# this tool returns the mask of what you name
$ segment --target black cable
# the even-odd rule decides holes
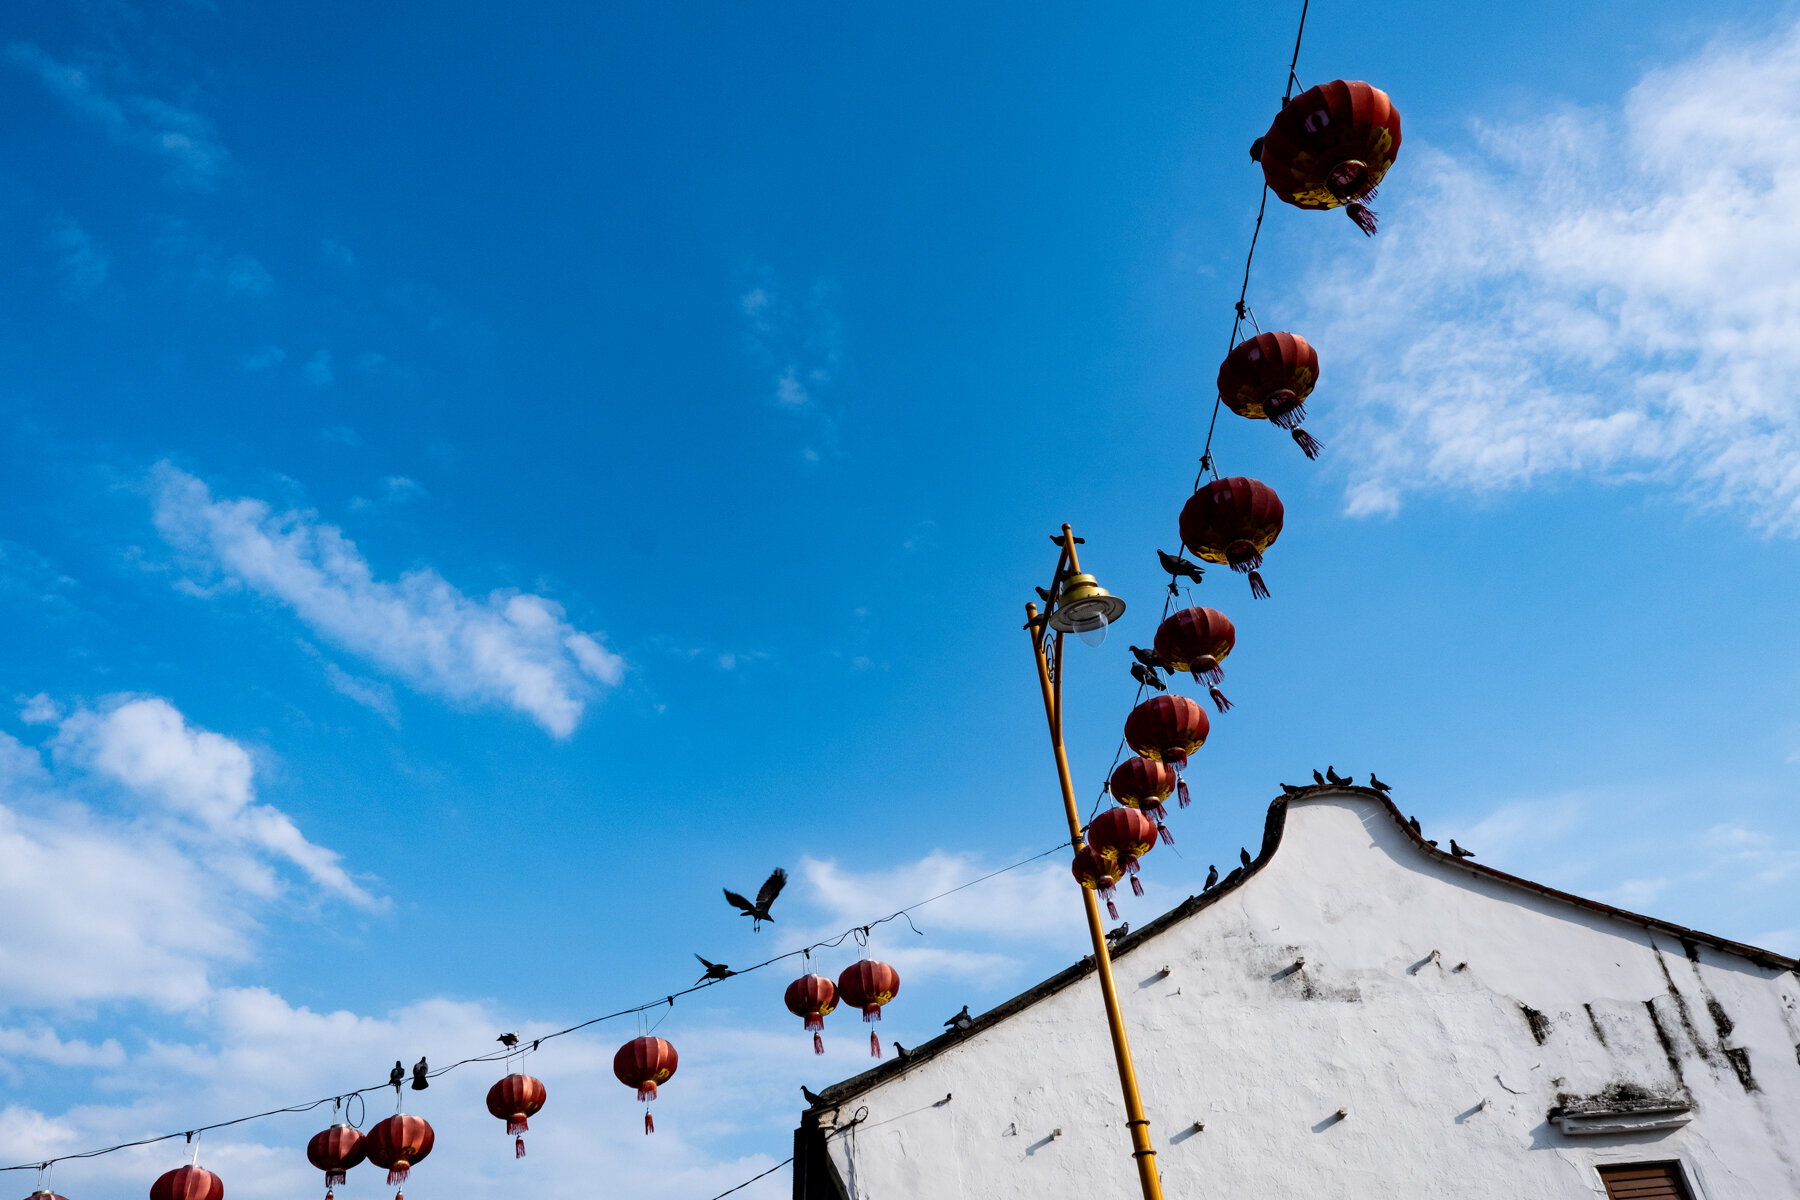
[[[710,1200],[722,1200],[722,1198],[742,1189],[781,1168],[795,1162],[792,1156],[780,1163],[779,1163],[758,1175],[715,1196]]]

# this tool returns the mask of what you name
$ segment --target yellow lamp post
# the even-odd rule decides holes
[[[1062,635],[1073,632],[1089,645],[1097,645],[1104,639],[1107,626],[1124,613],[1125,601],[1110,595],[1089,575],[1081,573],[1076,547],[1081,542],[1066,523],[1056,540],[1062,548],[1042,614],[1035,603],[1026,603],[1026,630],[1030,633],[1072,845],[1078,853],[1083,846],[1082,827],[1062,734]],[[1162,1200],[1160,1181],[1114,978],[1110,955],[1095,893],[1084,886],[1081,890],[1094,952],[1094,957],[1118,1069],[1135,1161],[1145,1200]]]

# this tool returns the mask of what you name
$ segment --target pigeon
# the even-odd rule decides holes
[[[1450,844],[1451,853],[1458,858],[1466,858],[1475,856],[1474,852],[1458,845],[1454,838],[1452,838]]]
[[[1134,663],[1130,669],[1130,673],[1141,685],[1149,687],[1158,692],[1166,691],[1166,686],[1153,668],[1149,668],[1140,663]]]
[[[1343,786],[1352,784],[1352,780],[1338,775],[1332,766],[1328,765],[1326,773],[1326,777],[1329,782],[1333,784]]]
[[[697,984],[709,980],[722,980],[737,974],[726,965],[711,962],[696,954],[696,959],[701,962],[705,970],[703,975],[697,980]]]
[[[1416,816],[1408,817],[1408,825],[1414,833],[1422,838],[1422,828]]]
[[[1304,793],[1306,789],[1302,787],[1281,783],[1280,786],[1286,796],[1296,796]]]
[[[1163,570],[1171,576],[1170,595],[1179,594],[1175,579],[1185,577],[1197,584],[1202,582],[1204,571],[1200,566],[1182,557],[1168,554],[1158,549],[1158,558]]]
[[[896,1059],[903,1062],[909,1057],[910,1052],[901,1044],[896,1041],[891,1043]]]
[[[1265,140],[1263,137],[1258,137],[1252,143],[1249,149],[1249,155],[1252,161],[1260,164]]]
[[[390,1073],[389,1084],[398,1092],[405,1079],[406,1073],[402,1062],[397,1060]]]
[[[801,1089],[804,1099],[811,1105],[816,1106],[823,1103],[822,1097],[808,1089],[805,1085],[801,1085]]]
[[[1122,938],[1129,933],[1129,922],[1122,922],[1120,925],[1109,931],[1105,935],[1109,944]]]
[[[1156,652],[1132,645],[1128,648],[1137,661],[1146,667],[1157,670],[1167,669],[1167,665],[1161,657]]]
[[[957,1014],[943,1023],[946,1028],[954,1028],[960,1030],[966,1030],[972,1026],[972,1019],[969,1014],[968,1007],[966,1003]]]
[[[1326,786],[1326,779],[1316,768],[1312,772],[1313,777],[1317,786]]]
[[[1209,872],[1203,885],[1203,890],[1210,890],[1216,886],[1219,877],[1216,865],[1209,865]]]
[[[753,931],[759,930],[761,922],[773,920],[768,910],[784,887],[788,876],[783,868],[775,868],[759,890],[754,904],[736,893],[724,888],[724,895],[728,903],[741,910],[742,914],[751,917],[753,921]]]
[[[1253,859],[1246,848],[1240,848],[1240,860],[1243,866],[1247,868],[1252,864]]]
[[[1051,600],[1052,593],[1045,589],[1040,587],[1033,588],[1044,603],[1048,606]]]
[[[496,1040],[509,1050],[514,1048],[518,1045],[519,1037],[515,1031],[501,1034]]]
[[[412,1069],[412,1077],[411,1090],[420,1091],[427,1089],[429,1085],[427,1076],[429,1069],[426,1058],[422,1056]]]
[[[1369,786],[1380,793],[1385,796],[1390,794],[1391,790],[1389,785],[1379,780],[1375,774],[1371,772],[1369,782]]]
[[[1427,839],[1425,843],[1435,849],[1439,846],[1439,841]]]

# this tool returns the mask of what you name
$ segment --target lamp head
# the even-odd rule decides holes
[[[1108,625],[1119,618],[1127,608],[1125,602],[1099,586],[1093,576],[1084,573],[1071,576],[1060,591],[1056,607],[1047,619],[1050,627],[1062,633],[1075,633],[1088,645],[1097,646],[1104,641]]]

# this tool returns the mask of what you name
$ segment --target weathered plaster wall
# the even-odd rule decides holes
[[[1280,850],[1234,891],[1115,960],[1166,1192],[1174,1197],[1500,1198],[1603,1196],[1596,1163],[1680,1159],[1702,1200],[1800,1198],[1800,985],[1794,975],[1524,890],[1423,853],[1380,804],[1345,794],[1290,803]],[[1091,975],[825,1114],[826,1127],[855,1125],[830,1137],[829,1152],[853,1200],[970,1197],[1130,1197],[1138,1195],[1097,984]],[[1564,1099],[1609,1091],[1675,1095],[1693,1104],[1691,1125],[1652,1133],[1570,1137],[1548,1115]]]

